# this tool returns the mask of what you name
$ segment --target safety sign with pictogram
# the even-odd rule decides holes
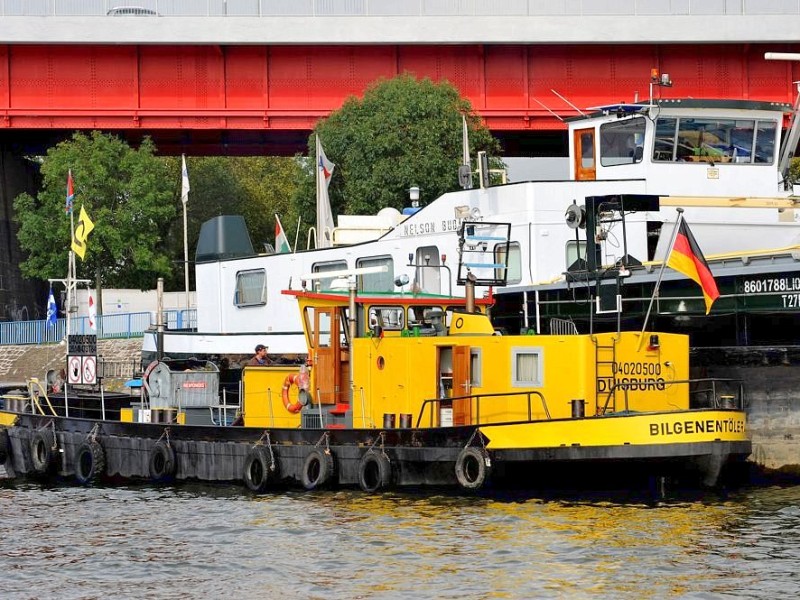
[[[67,356],[67,380],[69,384],[78,384],[82,383],[83,376],[82,361],[82,356]]]
[[[96,384],[97,364],[97,360],[96,356],[82,356],[82,383],[92,385]]]

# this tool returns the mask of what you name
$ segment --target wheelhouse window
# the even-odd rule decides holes
[[[542,348],[512,348],[512,387],[541,387],[543,384],[543,373]]]
[[[347,268],[347,262],[342,260],[340,261],[332,261],[320,263],[316,263],[312,265],[312,272],[317,273],[323,273],[346,270]],[[327,290],[331,289],[334,276],[329,278],[322,278],[318,280],[315,285],[315,289],[322,290]]]
[[[399,331],[405,328],[404,308],[400,307],[389,307],[373,306],[369,308],[369,326],[371,330],[376,324],[383,329],[389,331]]]
[[[642,161],[645,130],[645,120],[642,116],[608,123],[600,125],[600,161],[602,166],[613,166],[638,163]]]
[[[258,306],[266,304],[266,275],[264,269],[257,269],[237,272],[236,277],[236,287],[234,295],[234,305],[238,307]]]
[[[507,243],[496,244],[494,252],[496,264],[506,264],[508,269],[495,269],[495,278],[499,280],[505,279],[505,281],[513,284],[521,282],[522,267],[521,262],[521,250],[519,242],[511,242]],[[507,271],[505,278],[503,276],[503,270]],[[508,248],[507,252],[508,256],[506,258],[506,248]]]
[[[568,269],[574,265],[579,259],[585,259],[586,255],[586,241],[571,240],[566,243],[565,251],[566,253],[566,268]]]
[[[394,281],[393,260],[389,255],[382,257],[372,257],[359,259],[356,263],[357,268],[380,267],[385,266],[387,270],[380,272],[363,274],[359,276],[359,291],[370,292],[392,292],[394,289]]]
[[[470,349],[470,384],[474,387],[482,387],[482,349],[474,347]]]
[[[759,163],[773,163],[775,159],[775,144],[777,133],[777,123],[771,120],[731,119],[715,118],[659,118],[656,122],[656,136],[654,146],[653,160],[657,162],[696,162],[746,164]]]
[[[437,246],[425,246],[417,249],[415,254],[416,266],[416,279],[420,289],[424,292],[436,294],[441,294],[441,264],[439,250]]]

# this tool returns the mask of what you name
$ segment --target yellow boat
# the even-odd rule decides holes
[[[742,463],[751,452],[740,382],[715,380],[689,381],[689,340],[682,334],[625,332],[590,335],[498,335],[485,312],[492,298],[452,298],[437,296],[358,294],[354,288],[349,293],[286,291],[297,298],[308,346],[307,366],[246,367],[243,376],[243,427],[186,425],[189,408],[175,407],[173,423],[152,422],[143,422],[144,407],[123,408],[121,421],[79,419],[39,413],[4,414],[14,422],[2,440],[9,465],[17,474],[57,474],[86,484],[99,478],[239,480],[258,493],[280,483],[299,484],[309,490],[331,485],[359,486],[369,493],[395,486],[450,485],[472,490],[491,485],[576,487],[660,481],[717,485],[731,468]]]

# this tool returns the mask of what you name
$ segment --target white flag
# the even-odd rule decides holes
[[[185,159],[185,155],[182,155],[182,171],[181,194],[182,203],[186,204],[188,201],[188,195],[190,191],[190,187],[187,168]]]
[[[97,326],[96,322],[97,318],[97,312],[96,307],[91,291],[89,291],[88,298],[88,320],[89,326],[91,330],[95,331],[97,330]]]
[[[327,159],[318,136],[316,140],[317,190],[317,248],[332,247],[332,236],[334,224],[328,191],[328,187],[334,170],[335,165]]]

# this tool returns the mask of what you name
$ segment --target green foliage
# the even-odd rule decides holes
[[[789,175],[789,181],[793,183],[800,181],[800,158],[793,158],[790,160]]]
[[[98,278],[105,287],[133,287],[152,290],[157,277],[168,275],[173,268],[164,243],[164,239],[179,202],[163,160],[154,156],[155,147],[147,138],[138,149],[133,149],[117,137],[94,131],[89,135],[78,133],[48,151],[40,167],[44,185],[36,197],[23,193],[14,200],[14,208],[20,228],[18,239],[28,257],[20,266],[23,275],[30,278],[62,278],[66,276],[68,251],[70,246],[70,219],[64,210],[68,170],[72,171],[75,192],[74,211],[76,222],[82,204],[96,227],[88,237],[85,261],[77,260],[78,278]]]
[[[316,126],[315,133],[319,135],[327,157],[336,165],[329,189],[333,214],[373,214],[382,208],[390,206],[399,209],[408,205],[408,189],[413,185],[420,186],[422,206],[444,193],[458,189],[458,167],[462,161],[462,114],[467,116],[471,155],[474,167],[477,150],[486,150],[491,155],[499,152],[499,145],[477,115],[473,114],[470,103],[450,83],[435,83],[428,79],[418,80],[407,73],[389,80],[382,80],[370,86],[361,98],[350,97],[342,107]],[[315,138],[313,133],[309,140],[309,156],[295,198],[296,205],[306,224],[313,224],[315,217]]]
[[[296,158],[276,157],[187,157],[186,161],[191,189],[187,206],[187,233],[190,261],[194,261],[194,253],[202,223],[213,217],[221,215],[243,215],[256,253],[263,251],[265,242],[274,243],[275,214],[278,214],[290,240],[294,240],[292,224],[296,222],[297,212],[290,203],[299,174],[299,166]],[[179,208],[179,217],[174,220],[169,231],[169,247],[176,266],[172,277],[166,281],[166,289],[184,289],[183,260],[183,223]],[[179,195],[180,191],[180,157],[170,157],[165,160]]]

